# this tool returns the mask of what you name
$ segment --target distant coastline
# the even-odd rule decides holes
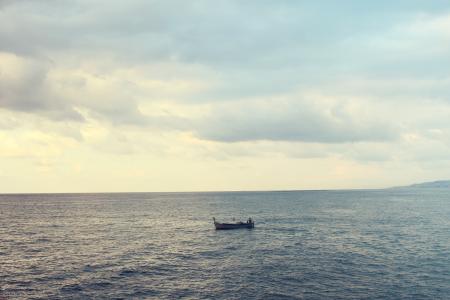
[[[426,182],[413,184],[406,186],[392,187],[395,188],[450,188],[450,180],[437,180],[439,181]]]

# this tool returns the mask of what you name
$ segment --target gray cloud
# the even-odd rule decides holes
[[[445,31],[430,33],[429,23],[439,17],[446,18],[450,10],[447,1],[379,1],[371,3],[356,1],[298,1],[247,1],[189,1],[111,1],[94,3],[87,1],[42,1],[0,2],[0,50],[43,63],[29,65],[18,77],[12,79],[0,73],[0,106],[6,109],[35,113],[56,120],[83,120],[76,108],[85,109],[93,118],[119,125],[147,126],[195,132],[201,138],[227,142],[260,140],[341,143],[363,141],[391,141],[398,137],[404,116],[394,112],[392,121],[376,115],[360,117],[361,111],[352,112],[338,105],[331,107],[316,105],[310,101],[294,100],[280,104],[276,101],[253,100],[266,97],[277,97],[300,90],[324,90],[328,94],[338,94],[357,98],[397,102],[400,97],[410,101],[413,96],[417,102],[427,97],[448,99],[449,46],[441,41],[449,35]],[[109,56],[113,65],[102,73],[107,73],[121,68],[126,70],[157,63],[177,64],[192,68],[193,72],[165,71],[155,68],[143,77],[189,80],[196,76],[202,81],[215,81],[203,90],[171,98],[171,102],[192,105],[209,104],[213,109],[208,117],[188,120],[175,115],[148,116],[139,109],[139,101],[163,101],[167,99],[147,91],[148,97],[136,97],[137,87],[130,88],[125,81],[114,82],[114,91],[91,94],[84,84],[73,84],[77,96],[55,93],[54,83],[47,76],[48,71],[57,67],[64,68],[68,56],[73,69],[82,68],[85,63]],[[366,101],[369,110],[376,104]],[[200,74],[199,67],[207,71]]]
[[[270,68],[296,65],[300,67],[325,66],[331,62],[338,63],[343,51],[335,48],[343,41],[352,41],[352,48],[361,49],[361,38],[387,31],[399,22],[411,21],[417,14],[432,13],[448,6],[440,0],[424,5],[423,1],[398,1],[394,4],[387,1],[379,1],[375,4],[361,3],[357,1],[323,2],[257,1],[244,3],[237,1],[217,1],[213,4],[208,1],[133,1],[129,2],[111,1],[106,5],[89,1],[64,2],[50,1],[31,1],[8,6],[8,11],[3,14],[0,36],[4,42],[0,45],[5,50],[20,53],[39,53],[49,55],[55,50],[69,50],[75,48],[89,51],[112,52],[124,61],[152,61],[171,60],[212,65],[223,68],[233,68],[239,65]],[[330,45],[335,46],[331,52]]]
[[[202,138],[226,142],[249,141],[259,140],[292,141],[331,143],[357,142],[364,141],[389,141],[397,138],[399,133],[393,124],[375,120],[365,119],[361,116],[351,114],[344,105],[336,104],[320,107],[311,101],[305,101],[300,98],[288,101],[260,101],[236,105],[220,106],[214,109],[209,118],[203,121],[196,131],[197,135]]]
[[[51,83],[48,82],[47,75],[49,66],[44,63],[36,63],[32,61],[24,61],[10,55],[9,59],[14,60],[17,66],[9,67],[4,67],[0,66],[0,107],[11,110],[23,112],[36,113],[44,115],[49,118],[58,121],[62,120],[83,121],[83,117],[74,109],[73,104],[65,101],[53,93],[51,89]]]

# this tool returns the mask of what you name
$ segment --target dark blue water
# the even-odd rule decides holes
[[[0,195],[0,298],[13,299],[35,298],[108,299],[130,298],[139,299],[346,299],[450,299],[450,191],[443,189],[411,189],[406,190],[352,191],[325,191],[238,193],[161,193],[115,194]],[[254,217],[256,226],[255,230],[214,231],[212,221],[213,216],[220,220]]]

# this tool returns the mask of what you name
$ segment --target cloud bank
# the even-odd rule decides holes
[[[85,151],[94,158],[104,152],[173,157],[178,155],[201,163],[204,157],[239,161],[250,156],[266,159],[267,155],[280,155],[289,159],[334,159],[366,165],[385,162],[384,170],[410,169],[415,181],[442,174],[437,165],[450,162],[446,154],[450,147],[450,7],[447,1],[379,1],[372,3],[357,1],[245,1],[127,1],[25,1],[0,1],[0,129],[8,142],[8,149],[31,148],[27,141],[43,139],[61,149],[50,153],[64,153],[72,148]],[[79,160],[81,154],[73,154],[73,160]],[[8,150],[8,160],[15,156]],[[29,134],[38,138],[28,139]]]

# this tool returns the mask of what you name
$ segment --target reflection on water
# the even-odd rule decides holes
[[[311,299],[334,298],[409,299],[413,298],[444,299],[450,294],[450,192],[442,189],[415,190],[230,193],[149,193],[125,194],[0,195],[0,299],[47,298],[128,298],[170,299],[183,297],[196,299],[281,298],[302,298]],[[246,220],[249,216],[254,218],[256,227],[252,230],[214,231],[212,216],[224,222],[234,217]]]

